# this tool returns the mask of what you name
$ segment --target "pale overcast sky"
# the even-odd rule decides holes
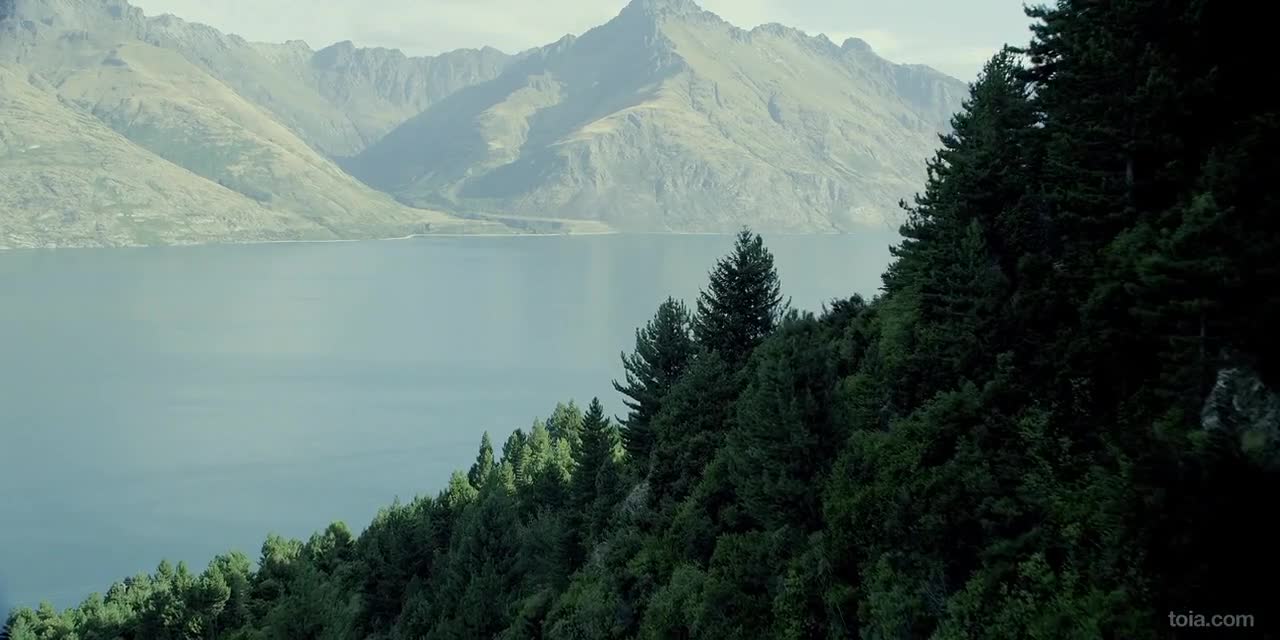
[[[353,40],[357,45],[399,48],[410,54],[431,54],[458,48],[476,48],[489,45],[511,53],[552,42],[569,33],[578,34],[611,18],[628,2],[624,0],[319,0],[133,0],[150,15],[172,13],[190,21],[201,22],[255,41],[281,42],[298,38],[318,49],[338,41]],[[775,21],[815,34],[824,33],[839,43],[849,36],[863,37],[883,56],[896,62],[927,64],[967,81],[973,78],[983,62],[1004,43],[1023,44],[1029,37],[1021,0],[702,0],[701,5],[744,29]]]

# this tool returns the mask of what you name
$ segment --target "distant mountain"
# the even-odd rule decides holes
[[[891,64],[854,38],[841,45],[775,24],[742,31],[688,0],[636,0],[615,19],[577,38],[568,37],[510,63],[499,77],[455,92],[395,129],[344,166],[367,183],[412,204],[453,209],[601,220],[616,228],[640,230],[728,230],[745,223],[771,230],[834,231],[882,225],[897,218],[897,202],[914,194],[924,181],[924,165],[966,92],[965,84],[926,67]]]
[[[124,0],[0,0],[0,222],[0,247],[174,243],[297,238],[329,239],[401,235],[425,231],[510,231],[510,226],[562,230],[721,231],[749,224],[761,230],[838,231],[893,224],[898,200],[911,196],[923,183],[923,166],[966,89],[962,83],[925,67],[896,65],[881,59],[859,39],[838,44],[775,24],[742,31],[687,0],[636,0],[605,26],[514,56],[487,47],[416,58],[390,49],[361,49],[346,41],[315,51],[304,42],[255,43],[168,15],[150,18]]]
[[[0,94],[0,200],[0,246],[148,244],[232,240],[371,237],[429,231],[499,229],[499,224],[462,221],[442,213],[406,207],[349,176],[300,134],[312,124],[327,132],[347,131],[356,150],[362,135],[351,119],[358,110],[307,110],[306,82],[288,73],[263,62],[254,72],[212,74],[213,67],[231,68],[233,57],[256,55],[252,46],[204,27],[179,27],[171,18],[148,19],[122,0],[0,0],[0,63],[6,90]],[[285,105],[311,115],[310,120],[284,118]],[[240,92],[225,78],[231,74],[239,78]],[[244,97],[260,87],[260,102]],[[199,52],[221,50],[223,58]]]
[[[423,111],[437,101],[461,89],[493,78],[500,74],[512,57],[493,48],[454,51],[431,57],[409,57],[398,50],[379,48],[357,48],[349,41],[333,45],[314,53],[298,47],[299,43],[284,45],[301,55],[277,58],[281,62],[291,62],[289,68],[309,82],[325,99],[345,113],[359,136],[359,145],[342,148],[315,141],[325,151],[338,156],[353,155],[379,139],[400,124]],[[266,51],[280,46],[261,45]]]
[[[321,230],[313,225],[301,225],[238,193],[202,179],[132,143],[97,119],[61,102],[53,91],[32,84],[26,75],[0,65],[0,248],[52,246],[85,246],[182,243],[215,241],[231,237],[256,240],[304,237]]]
[[[316,52],[301,40],[280,44],[249,43],[235,35],[225,35],[205,25],[189,23],[170,15],[146,19],[140,28],[141,39],[158,47],[174,50],[239,92],[244,97],[267,110],[320,151],[334,157],[354,155],[409,118],[457,90],[498,76],[512,57],[491,48],[455,51],[432,57],[409,57],[397,50],[356,48],[351,42],[338,43]]]

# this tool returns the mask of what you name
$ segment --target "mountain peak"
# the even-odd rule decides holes
[[[693,0],[633,0],[623,12],[641,12],[653,15],[695,15],[704,13],[704,9]]]
[[[855,37],[850,37],[845,40],[841,46],[842,50],[862,53],[874,53],[872,47],[863,39]]]
[[[0,20],[13,20],[27,24],[26,28],[52,33],[60,31],[79,31],[95,33],[106,29],[137,33],[144,19],[142,10],[133,6],[126,0],[0,0]]]

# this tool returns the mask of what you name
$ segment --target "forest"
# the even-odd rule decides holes
[[[567,402],[498,443],[485,437],[472,464],[436,495],[388,506],[359,534],[337,523],[303,541],[269,536],[256,559],[237,551],[215,558],[203,572],[165,562],[61,612],[48,605],[13,612],[8,622],[12,640],[171,639],[654,639],[807,638],[932,639],[1279,637],[1275,580],[1280,567],[1280,529],[1265,507],[1280,489],[1280,267],[1279,114],[1257,64],[1268,23],[1238,4],[1212,0],[1062,0],[1027,11],[1034,24],[1027,46],[1002,50],[988,62],[928,168],[925,190],[903,206],[906,220],[878,296],[833,300],[817,313],[791,309],[765,241],[745,228],[693,303],[663,302],[623,357],[626,416],[606,416],[599,401]],[[1248,614],[1238,628],[1204,628],[1193,614]]]

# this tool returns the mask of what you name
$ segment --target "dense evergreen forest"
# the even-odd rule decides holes
[[[766,244],[745,229],[692,306],[669,299],[639,332],[617,387],[629,409],[619,420],[605,415],[599,403],[565,405],[497,446],[486,437],[473,464],[437,495],[385,508],[359,536],[338,523],[304,541],[270,537],[256,561],[238,551],[217,558],[201,573],[164,563],[68,610],[19,610],[9,619],[13,639],[395,639],[1066,638],[1277,637],[1280,528],[1267,508],[1280,486],[1280,365],[1276,355],[1280,313],[1280,116],[1255,59],[1268,24],[1241,5],[1217,0],[1066,0],[1035,10],[1031,43],[990,59],[929,169],[928,186],[912,203],[880,296],[832,301],[819,315],[789,309]],[[1211,614],[1251,614],[1249,629],[1196,629]]]

